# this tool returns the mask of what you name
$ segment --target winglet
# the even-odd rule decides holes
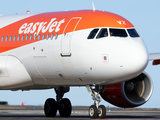
[[[93,12],[95,12],[95,7],[93,2],[92,1]]]

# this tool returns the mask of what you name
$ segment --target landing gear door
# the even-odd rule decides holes
[[[82,18],[80,17],[74,17],[70,19],[65,28],[63,32],[62,40],[61,41],[61,56],[64,57],[68,56],[69,58],[71,55],[70,46],[71,40],[73,33],[75,30],[78,24]]]

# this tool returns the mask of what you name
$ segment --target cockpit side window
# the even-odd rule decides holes
[[[97,28],[95,29],[93,29],[90,33],[87,39],[93,39],[97,33],[99,29]]]
[[[99,39],[97,38],[107,37],[108,35],[108,33],[107,28],[102,28],[96,38]]]
[[[135,29],[134,28],[132,29],[127,29],[128,33],[129,33],[130,37],[140,37]]]
[[[121,37],[127,37],[128,36],[125,29],[119,29],[115,28],[111,28],[109,29],[110,33],[110,36]]]

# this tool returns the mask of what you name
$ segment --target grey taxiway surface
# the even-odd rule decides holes
[[[43,107],[39,106],[0,106],[0,120],[50,120],[55,119],[62,120],[60,119],[66,120],[75,119],[79,120],[84,119],[90,119],[88,113],[88,108],[90,107],[73,107],[73,108],[72,112],[71,117],[67,118],[61,118],[57,112],[57,116],[53,118],[49,118],[45,117],[43,109]],[[146,120],[153,119],[160,119],[160,109],[127,109],[111,108],[109,113],[108,108],[107,109],[107,114],[105,119],[109,120],[112,119],[112,120],[117,119],[126,119],[124,120],[133,119],[148,119]]]

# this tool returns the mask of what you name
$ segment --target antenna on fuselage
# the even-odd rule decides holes
[[[92,1],[93,12],[95,12],[95,7],[93,2]]]

